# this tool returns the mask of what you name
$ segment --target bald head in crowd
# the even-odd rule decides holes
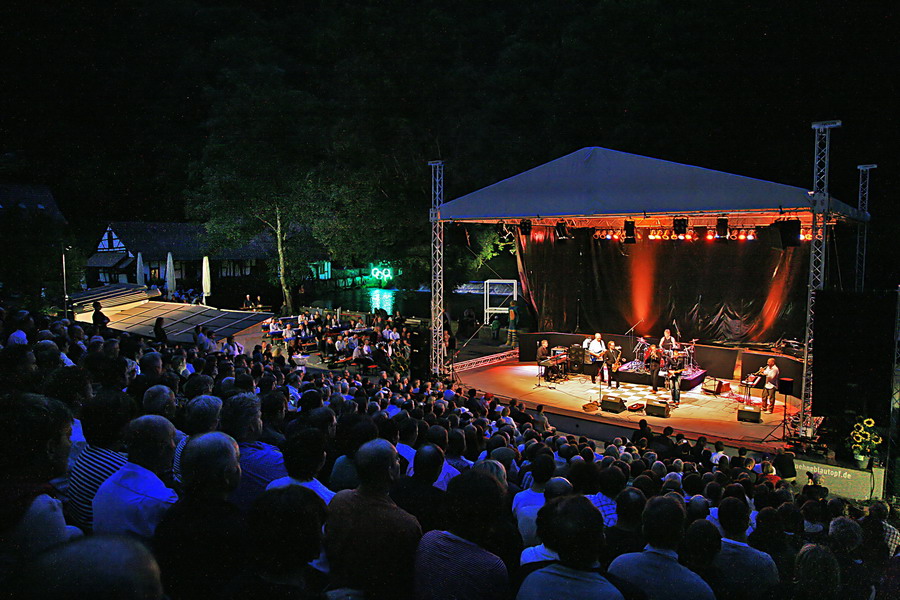
[[[159,568],[152,554],[141,544],[128,538],[96,536],[57,546],[44,553],[23,568],[13,585],[18,589],[18,598],[33,600],[52,598],[56,600],[80,600],[88,598],[114,598],[118,600],[155,600],[163,598],[163,593]]]
[[[386,492],[392,481],[399,476],[399,464],[398,453],[391,443],[382,439],[375,439],[362,445],[356,454],[356,459],[360,488],[369,491]]]
[[[544,496],[545,502],[549,502],[553,499],[573,494],[575,490],[569,480],[563,477],[551,477],[546,483],[544,487]]]
[[[126,445],[128,452],[129,462],[139,465],[159,475],[171,468],[175,445],[174,439],[175,429],[171,422],[164,417],[156,415],[145,415],[130,422],[126,435]]]
[[[419,447],[415,454],[413,477],[424,481],[431,484],[436,482],[442,470],[444,463],[444,453],[441,448],[430,442]]]

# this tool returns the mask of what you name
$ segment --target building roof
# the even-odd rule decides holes
[[[808,190],[801,188],[599,147],[586,147],[446,203],[440,207],[440,219],[489,222],[504,219],[530,219],[574,217],[648,215],[763,213],[775,214],[810,213],[812,205]],[[831,210],[848,217],[868,221],[868,215],[831,198]]]
[[[168,252],[172,252],[174,260],[199,260],[207,254],[204,250],[205,227],[202,223],[125,221],[108,223],[110,227],[128,251],[135,255],[141,251],[144,260],[166,260]],[[264,259],[269,255],[268,240],[263,236],[259,236],[247,244],[217,253],[208,255],[213,259],[229,259],[233,260]]]
[[[20,185],[16,184],[0,184],[0,212],[11,211],[17,209],[36,212],[56,221],[65,222],[65,219],[48,187],[44,186]]]
[[[120,309],[112,308],[103,312],[111,319],[108,326],[113,329],[147,337],[154,337],[153,329],[157,318],[162,317],[165,332],[169,341],[186,343],[193,341],[193,329],[197,325],[209,328],[221,340],[230,335],[235,335],[251,328],[258,328],[262,322],[272,317],[273,313],[263,312],[251,312],[216,309],[208,306],[155,301],[147,301],[125,306]],[[77,316],[78,320],[89,321],[91,317],[90,313],[84,313]]]
[[[71,294],[70,297],[73,308],[77,311],[82,310],[90,310],[93,303],[98,300],[103,308],[112,307],[147,300],[162,295],[158,289],[149,289],[143,285],[127,283],[116,283],[88,289],[84,291]]]
[[[129,259],[127,252],[121,251],[115,251],[111,252],[97,252],[87,259],[86,266],[88,267],[103,268],[113,268]]]

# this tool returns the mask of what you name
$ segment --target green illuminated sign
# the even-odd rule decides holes
[[[389,267],[372,267],[370,274],[372,277],[381,281],[385,282],[393,279],[393,269]]]

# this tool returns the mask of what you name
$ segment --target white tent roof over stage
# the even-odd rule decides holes
[[[808,190],[801,188],[599,147],[587,147],[443,204],[440,210],[440,220],[488,222],[504,219],[529,219],[602,216],[757,213],[797,214],[810,212],[812,206]],[[832,198],[830,210],[838,216],[867,221],[870,216]]]

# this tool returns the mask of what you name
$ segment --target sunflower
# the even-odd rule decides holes
[[[858,443],[862,442],[862,438],[860,434],[854,433],[851,437],[851,438],[854,442]]]
[[[855,444],[851,446],[851,449],[856,452],[862,451],[861,450],[861,446],[857,444]]]
[[[882,438],[881,437],[876,435],[876,436],[873,437],[872,442],[876,445],[881,444],[882,440]]]
[[[874,425],[874,421],[872,418],[868,418],[864,420],[863,423],[866,427],[873,427]]]
[[[863,426],[862,423],[857,422],[853,427],[853,430],[859,432],[863,430]]]
[[[861,435],[863,441],[871,441],[872,437],[872,435],[868,432],[863,432]]]

